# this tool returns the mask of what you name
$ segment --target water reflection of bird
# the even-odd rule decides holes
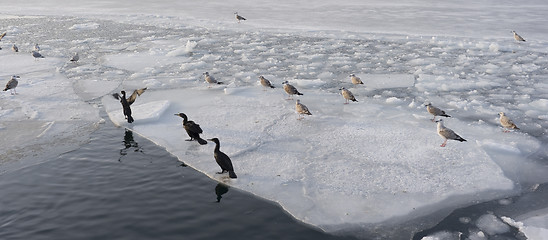
[[[133,133],[131,130],[125,129],[124,140],[123,139],[124,148],[120,149],[120,157],[118,161],[122,161],[121,160],[122,157],[127,155],[127,150],[130,148],[135,148],[134,151],[135,152],[142,152],[142,150],[139,146],[137,142],[134,141]]]
[[[215,193],[217,197],[217,202],[220,202],[221,199],[223,194],[225,194],[229,191],[229,187],[226,185],[222,183],[218,183],[215,188]]]
[[[235,174],[233,166],[230,158],[224,153],[220,151],[220,142],[218,138],[207,139],[217,144],[216,145],[214,151],[214,157],[216,161],[221,168],[222,170],[221,172],[217,172],[217,174],[222,174],[228,171],[230,179],[231,178],[237,178],[236,174]]]
[[[148,88],[144,88],[135,90],[134,91],[130,97],[126,99],[126,92],[122,90],[120,93],[122,94],[120,97],[120,94],[116,93],[113,94],[113,97],[117,99],[121,102],[123,109],[124,114],[126,119],[127,119],[128,123],[131,123],[135,120],[131,117],[132,113],[130,106],[136,99],[138,95],[139,96]]]
[[[207,144],[207,141],[203,139],[199,136],[203,131],[200,126],[193,121],[189,121],[187,117],[184,113],[173,114],[179,116],[184,119],[182,124],[183,126],[190,138],[186,141],[191,141],[195,140],[199,142],[199,144],[203,145]]]

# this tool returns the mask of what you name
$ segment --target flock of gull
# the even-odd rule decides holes
[[[442,119],[436,120],[436,116],[445,117],[451,117],[442,110],[434,106],[430,103],[425,104],[427,112],[435,116],[430,120],[437,123],[437,133],[445,140],[440,146],[445,147],[448,140],[453,140],[462,142],[467,141],[451,129],[444,126]],[[121,91],[120,94],[114,92],[113,97],[120,101],[123,109],[123,113],[128,123],[134,123],[132,115],[131,106],[135,101],[137,97],[144,93],[147,88],[133,90],[133,92],[128,98],[125,91]],[[212,138],[207,140],[215,143],[214,157],[221,170],[218,174],[222,174],[228,172],[230,178],[237,178],[230,158],[224,153],[220,151],[220,142],[218,138]],[[196,141],[203,146],[208,142],[200,137],[203,132],[199,124],[189,120],[186,114],[182,113],[175,114],[183,119],[182,125],[190,138],[186,141]],[[512,129],[519,129],[510,118],[507,117],[504,112],[499,112],[499,121],[505,132],[508,132]],[[296,87],[292,85],[287,81],[282,81],[283,89],[288,95],[287,100],[292,100],[294,95],[303,95]],[[312,115],[307,106],[297,99],[295,105],[295,110],[298,114],[298,120],[302,120],[305,115]],[[20,76],[13,75],[7,83],[4,91],[10,90],[12,95],[17,95],[16,89]],[[341,94],[345,100],[345,104],[349,104],[349,101],[358,102],[352,92],[345,87],[340,88]],[[223,84],[223,82],[218,81],[211,75],[207,72],[202,73],[209,88],[214,84]],[[261,75],[258,78],[265,91],[269,88],[275,88],[271,81]],[[36,59],[45,58],[40,52],[39,44],[35,44],[31,54]],[[350,82],[355,85],[364,84],[360,78],[354,74],[349,74]],[[514,35],[515,40],[519,42],[525,42],[525,39],[516,33],[515,31],[511,31]],[[77,52],[68,60],[72,62],[76,62],[80,59]],[[247,19],[235,12],[235,17],[238,23]],[[19,48],[14,43],[11,49],[15,52],[19,52]],[[0,35],[0,42],[6,34],[4,33]]]

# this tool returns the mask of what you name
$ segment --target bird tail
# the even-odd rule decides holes
[[[302,93],[298,92],[295,94],[300,95],[304,95]]]
[[[133,120],[132,116],[128,116],[127,119],[128,123],[130,123],[134,122],[134,118]]]
[[[355,99],[352,99],[352,101],[357,102],[359,102]]]
[[[200,145],[204,145],[207,144],[207,141],[201,138],[196,138],[196,139]]]
[[[237,178],[237,176],[234,171],[229,171],[229,177],[232,178]]]
[[[217,84],[225,84],[222,82],[217,82]]]
[[[442,114],[442,115],[439,116],[448,117],[452,117],[446,114]]]
[[[6,88],[2,91],[7,91],[9,89],[7,88]]]
[[[270,88],[275,88],[275,87],[271,85]]]
[[[468,141],[463,138],[459,136],[459,138],[455,140],[462,142],[466,141]]]

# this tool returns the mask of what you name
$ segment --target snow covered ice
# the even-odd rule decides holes
[[[337,1],[267,2],[224,1],[221,8],[212,3],[187,3],[167,1],[129,5],[131,1],[117,1],[92,4],[81,1],[46,1],[11,3],[2,7],[1,30],[9,32],[0,44],[4,47],[18,44],[21,53],[0,50],[0,74],[6,82],[13,73],[21,76],[16,96],[1,93],[0,121],[2,164],[25,157],[31,159],[43,152],[51,154],[63,152],[85,141],[88,134],[103,120],[98,113],[104,109],[113,123],[131,129],[161,146],[187,164],[213,178],[278,203],[297,219],[333,232],[357,227],[367,229],[410,221],[439,211],[519,193],[522,186],[546,183],[546,156],[548,117],[548,58],[544,16],[548,9],[548,4],[540,1],[517,8],[509,2],[494,9],[487,3],[444,3],[432,8],[421,3],[362,1]],[[234,180],[214,173],[220,170],[213,158],[213,143],[203,146],[188,141],[180,119],[172,114],[184,112],[204,130],[203,138],[219,137],[223,149],[232,159],[238,178]],[[453,117],[444,119],[446,125],[469,142],[449,141],[445,149],[424,106],[428,101],[441,108]],[[148,87],[132,106],[135,123],[125,123],[120,104],[110,93]],[[314,114],[298,121],[294,108],[295,101],[287,101],[280,84],[287,80],[305,95],[297,97]],[[504,133],[498,123],[497,112],[506,112],[522,130]],[[359,102],[344,106],[339,87],[350,89]],[[207,71],[225,84],[208,87],[201,74]],[[263,74],[277,88],[264,91],[257,80]],[[37,42],[45,59],[35,60],[28,53]],[[362,78],[364,85],[353,86],[348,76],[351,72]],[[515,43],[510,30],[515,30],[527,39],[526,43]],[[47,12],[50,16],[28,16],[28,12],[43,13],[51,6],[64,6]],[[249,20],[238,24],[233,15],[236,9]],[[81,55],[78,63],[68,62],[74,51]],[[489,230],[489,217],[479,224]],[[485,19],[477,19],[476,12],[486,12]]]

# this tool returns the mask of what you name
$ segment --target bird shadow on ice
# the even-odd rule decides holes
[[[126,129],[125,130],[123,141],[124,146],[120,151],[120,156],[118,160],[120,163],[122,159],[122,158],[128,155],[128,150],[132,149],[134,153],[135,152],[138,152],[143,153],[143,150],[139,145],[134,139],[132,130]]]

